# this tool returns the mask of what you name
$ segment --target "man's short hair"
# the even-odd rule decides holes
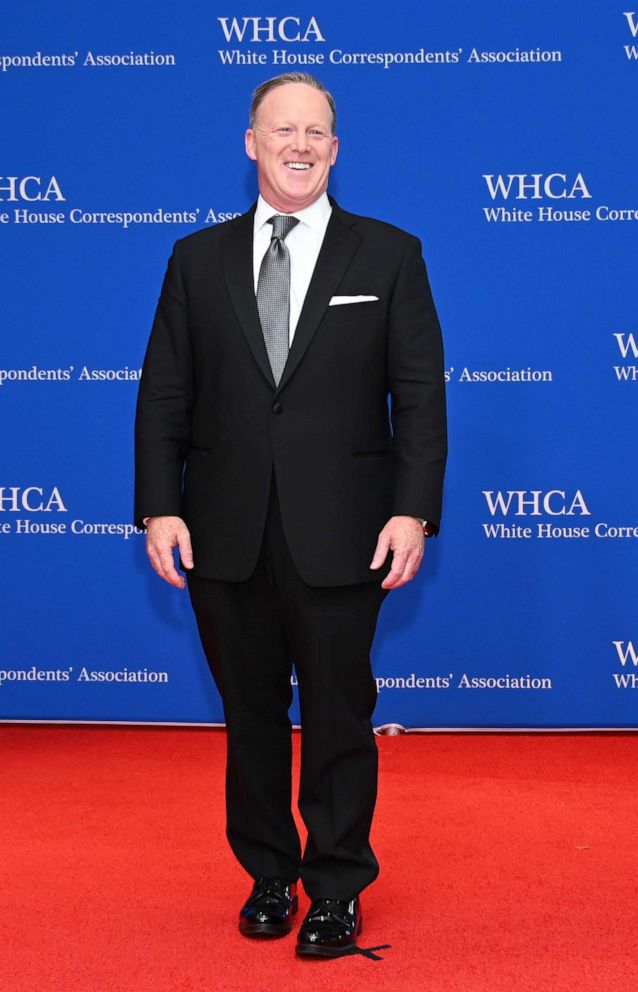
[[[268,80],[257,87],[253,94],[250,109],[250,127],[253,129],[258,108],[267,94],[277,87],[289,84],[300,83],[313,87],[323,93],[328,103],[332,116],[332,131],[334,135],[336,128],[336,107],[334,97],[315,76],[309,73],[301,72],[290,72],[279,75]]]

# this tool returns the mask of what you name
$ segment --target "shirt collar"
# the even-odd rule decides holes
[[[318,199],[309,206],[303,209],[291,212],[291,216],[297,217],[299,221],[318,233],[324,234],[332,211],[332,207],[325,191]],[[259,193],[254,219],[254,232],[259,231],[274,214],[281,213],[268,204],[266,200]]]

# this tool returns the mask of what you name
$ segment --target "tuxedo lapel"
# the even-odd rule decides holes
[[[281,390],[293,373],[306,351],[315,333],[332,297],[361,241],[361,236],[350,227],[345,219],[348,215],[343,213],[331,199],[333,209],[294,335],[287,361],[277,389]]]
[[[246,340],[260,369],[274,390],[275,384],[267,353],[255,297],[253,265],[253,223],[256,204],[249,211],[229,223],[229,230],[224,240],[222,251],[224,273],[233,305]]]

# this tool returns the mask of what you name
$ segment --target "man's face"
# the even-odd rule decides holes
[[[279,86],[269,92],[259,106],[253,128],[246,131],[246,151],[249,157],[257,162],[259,191],[270,205],[281,212],[290,212],[302,209],[316,201],[327,188],[330,169],[337,157],[338,139],[332,135],[332,117],[329,105],[322,92],[306,84],[292,83]]]

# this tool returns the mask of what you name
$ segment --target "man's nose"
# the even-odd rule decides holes
[[[308,138],[306,132],[303,130],[297,129],[294,134],[293,141],[293,149],[301,153],[307,151],[308,147]]]

